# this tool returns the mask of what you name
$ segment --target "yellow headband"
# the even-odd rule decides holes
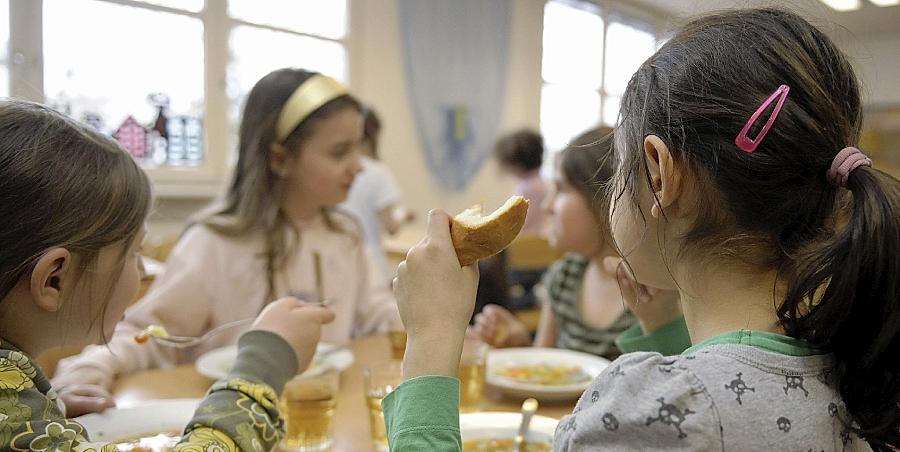
[[[276,126],[276,139],[282,143],[298,125],[312,113],[328,102],[340,96],[348,94],[347,89],[337,81],[332,78],[319,74],[311,77],[301,84],[291,95],[283,107],[279,115]]]

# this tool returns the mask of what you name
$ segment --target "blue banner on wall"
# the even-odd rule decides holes
[[[407,83],[416,123],[430,170],[443,186],[454,191],[464,190],[476,175],[488,156],[497,134],[504,101],[511,19],[511,0],[399,0],[400,15],[405,56]]]

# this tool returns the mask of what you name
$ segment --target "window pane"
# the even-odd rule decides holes
[[[619,95],[623,94],[631,77],[644,61],[652,55],[656,48],[656,41],[653,34],[634,27],[617,22],[611,22],[607,32],[606,61],[606,68],[604,76],[604,85],[606,93],[613,95]]]
[[[8,0],[0,0],[0,97],[8,97],[10,93],[8,65],[9,63],[7,52],[8,52],[9,36],[9,4]]]
[[[0,59],[4,64],[7,63],[7,58],[9,35],[9,0],[0,0]]]
[[[199,122],[204,110],[204,72],[203,27],[200,20],[179,15],[89,0],[43,0],[44,80],[47,103],[81,120],[85,120],[111,136],[121,128],[128,137],[120,140],[136,158],[150,164],[198,164],[202,159],[202,135]],[[157,122],[160,107],[170,121],[165,125]],[[141,138],[145,134],[146,141],[140,146]],[[156,106],[169,103],[168,108]],[[167,138],[165,143],[155,138]]]
[[[228,93],[233,105],[240,105],[244,97],[257,81],[272,70],[287,67],[296,67],[324,73],[346,83],[346,53],[343,45],[336,42],[245,26],[234,28],[230,44],[231,60],[228,77]],[[265,51],[265,49],[276,49],[279,51]],[[239,107],[233,113],[237,116]]]
[[[345,47],[337,42],[246,26],[234,27],[231,35],[230,46],[231,59],[228,70],[227,94],[230,100],[230,120],[235,126],[231,128],[231,143],[237,143],[237,134],[239,119],[246,95],[260,78],[274,70],[288,67],[301,68],[326,74],[344,83],[347,83],[347,59]],[[278,49],[277,52],[259,51],[262,49]]]
[[[347,31],[347,0],[229,0],[229,13],[231,17],[254,23],[274,26],[295,31],[337,39],[343,38]]]
[[[596,12],[571,6],[565,3],[551,1],[545,5],[544,17],[542,75],[545,82],[575,85],[591,89],[599,88],[602,75],[602,60],[604,23]]]
[[[137,0],[137,1],[150,4],[154,4],[187,11],[197,12],[203,9],[204,5],[204,0]],[[215,1],[222,1],[220,0],[212,0]]]
[[[561,85],[545,84],[542,90],[540,124],[548,151],[555,152],[563,148],[575,137],[590,128],[598,124],[599,120],[599,108],[600,102],[599,95],[596,91],[573,88]]]
[[[608,96],[604,98],[603,113],[603,124],[610,126],[614,126],[617,120],[621,101],[621,97],[617,96]]]
[[[0,98],[9,97],[10,93],[9,84],[9,76],[8,67],[3,64],[0,68]]]

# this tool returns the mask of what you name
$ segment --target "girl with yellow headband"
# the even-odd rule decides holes
[[[113,404],[108,389],[117,374],[193,361],[204,352],[235,342],[244,329],[236,328],[184,353],[150,343],[136,344],[132,337],[150,324],[162,325],[173,335],[198,336],[222,324],[254,317],[271,301],[289,294],[306,301],[330,300],[337,319],[322,328],[322,341],[343,342],[353,337],[385,331],[399,319],[396,304],[384,279],[370,276],[372,265],[356,220],[334,208],[345,199],[360,168],[359,146],[363,133],[362,106],[342,85],[327,76],[298,69],[279,69],[258,81],[247,97],[240,127],[238,161],[225,197],[195,218],[171,253],[164,274],[156,280],[145,297],[128,310],[108,346],[87,347],[79,356],[61,361],[54,383],[72,415],[101,410]]]

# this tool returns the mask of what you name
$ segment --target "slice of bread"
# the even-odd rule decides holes
[[[483,205],[479,204],[463,211],[452,219],[451,230],[451,237],[461,266],[465,267],[481,259],[495,255],[504,249],[516,238],[524,224],[528,208],[528,200],[520,196],[513,196],[508,199],[505,204],[489,215],[484,216]]]

